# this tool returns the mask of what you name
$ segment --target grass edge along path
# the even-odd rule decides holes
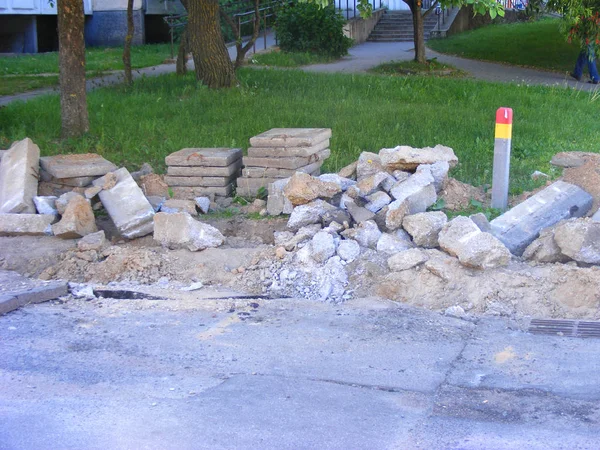
[[[578,45],[567,43],[564,37],[560,34],[559,27],[560,19],[552,18],[545,18],[537,21],[505,24],[495,24],[453,35],[445,39],[431,39],[427,44],[430,49],[440,53],[444,53],[466,58],[497,63],[501,63],[564,73],[572,71],[579,52]]]
[[[540,170],[554,177],[560,174],[548,164],[554,153],[568,150],[599,151],[600,129],[597,125],[598,98],[591,93],[557,87],[521,86],[460,79],[307,73],[295,70],[263,70],[243,69],[239,71],[240,87],[227,90],[210,90],[196,83],[192,74],[182,78],[172,75],[140,79],[131,87],[120,86],[98,89],[88,95],[91,132],[82,138],[65,141],[60,140],[59,96],[47,96],[0,109],[0,148],[6,148],[14,140],[30,137],[39,145],[43,154],[96,152],[117,164],[136,170],[144,162],[149,162],[159,171],[164,171],[164,156],[185,147],[248,147],[249,138],[274,127],[330,127],[334,133],[331,142],[332,155],[324,167],[324,171],[334,171],[356,160],[362,151],[377,152],[381,149],[402,145],[421,147],[443,144],[453,148],[460,162],[450,175],[476,186],[491,183],[495,112],[499,106],[511,106],[515,113],[511,170],[511,192],[515,194],[538,187],[529,177],[533,171]]]

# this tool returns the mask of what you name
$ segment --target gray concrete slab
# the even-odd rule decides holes
[[[595,448],[600,428],[596,392],[600,376],[594,366],[600,351],[595,341],[527,335],[515,323],[500,319],[460,320],[383,301],[364,299],[338,306],[291,299],[269,300],[228,298],[237,294],[208,288],[159,301],[94,299],[32,305],[0,318],[0,372],[0,448],[47,448],[50,442],[53,449],[156,448],[165,449],[290,448],[498,449]],[[476,384],[469,382],[479,372],[489,373]],[[164,290],[147,287],[144,291],[165,296]]]

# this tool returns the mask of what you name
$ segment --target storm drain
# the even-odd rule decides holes
[[[535,319],[532,320],[528,331],[533,334],[546,335],[550,335],[581,338],[600,338],[600,322],[581,321],[571,320],[553,320]]]

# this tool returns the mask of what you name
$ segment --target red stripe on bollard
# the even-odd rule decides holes
[[[513,112],[512,108],[510,108],[502,107],[497,110],[496,115],[496,123],[499,124],[512,124],[513,118]]]

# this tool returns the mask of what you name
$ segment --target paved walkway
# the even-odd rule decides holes
[[[566,74],[530,69],[514,66],[478,61],[441,54],[428,49],[427,54],[428,58],[436,57],[438,61],[450,64],[469,73],[474,78],[491,82],[524,83],[530,85],[537,85],[570,87],[586,91],[600,91],[599,86],[573,80]],[[303,70],[313,72],[346,73],[362,73],[373,67],[382,63],[394,60],[398,61],[411,60],[414,56],[413,44],[409,42],[368,42],[352,47],[349,56],[337,62],[326,64],[320,64],[304,67]],[[49,93],[56,92],[58,88],[45,88],[29,92],[8,96],[0,97],[0,106],[19,100],[25,100]],[[156,76],[174,72],[176,64],[165,64],[157,66],[134,70],[134,79],[144,76]],[[123,74],[120,72],[87,81],[88,92],[98,87],[117,84],[123,82]],[[275,37],[271,32],[267,36],[266,49],[275,45]],[[264,38],[260,36],[256,44],[256,51],[265,49]],[[235,59],[235,47],[229,47],[230,58]],[[252,49],[247,55],[253,54]]]
[[[428,49],[427,58],[437,58],[438,62],[448,63],[468,73],[474,78],[492,82],[523,83],[531,85],[562,86],[591,91],[600,89],[597,85],[575,81],[565,74],[531,69],[515,66],[472,60],[438,53]],[[303,69],[313,72],[359,73],[366,71],[370,68],[385,62],[410,60],[414,58],[414,47],[412,42],[367,42],[354,47],[350,51],[350,55],[335,63],[314,65]]]

